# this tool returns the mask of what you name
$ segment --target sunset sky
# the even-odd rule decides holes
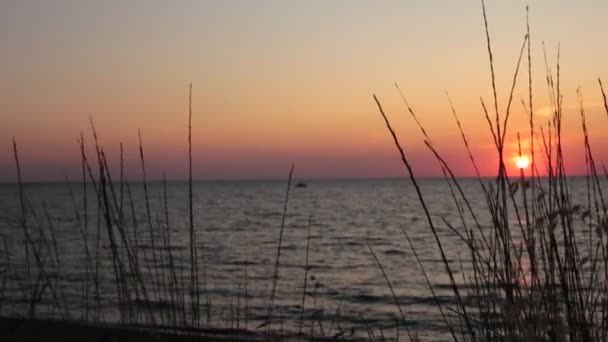
[[[80,159],[77,140],[82,130],[88,143],[92,140],[88,117],[92,117],[103,145],[116,164],[120,142],[124,143],[130,179],[140,178],[137,156],[137,132],[140,128],[151,177],[181,179],[187,176],[187,144],[188,84],[193,83],[193,144],[194,170],[196,179],[285,178],[293,162],[299,178],[383,177],[405,176],[403,168],[371,95],[376,94],[383,103],[419,176],[440,176],[439,169],[393,85],[397,81],[437,147],[461,177],[473,175],[444,91],[449,91],[484,176],[494,174],[497,168],[496,156],[479,101],[480,95],[491,105],[490,75],[480,1],[475,0],[315,1],[253,0],[182,1],[4,0],[0,2],[0,181],[14,181],[15,177],[11,138],[18,140],[25,180],[62,180],[64,171],[77,178]],[[597,83],[598,76],[608,85],[608,46],[606,42],[608,1],[490,1],[487,10],[494,51],[500,109],[504,110],[519,50],[526,30],[526,4],[530,3],[536,123],[543,126],[551,119],[541,41],[545,43],[549,63],[555,72],[557,45],[561,44],[561,81],[564,98],[564,138],[568,170],[573,174],[584,173],[583,144],[576,89],[582,87],[592,144],[598,162],[608,162],[608,122]],[[529,132],[521,99],[527,99],[527,65],[523,62],[509,130],[507,156],[516,156],[515,133],[521,131],[527,151]],[[510,172],[515,170],[515,162],[509,161]]]

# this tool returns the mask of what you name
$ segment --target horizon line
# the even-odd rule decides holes
[[[293,180],[298,181],[316,181],[320,182],[339,181],[358,181],[381,180],[402,180],[411,181],[408,175],[403,176],[373,176],[365,177],[355,176],[333,177],[294,177]],[[206,182],[287,182],[287,175],[285,178],[269,177],[254,177],[232,178],[202,178],[194,179],[191,181],[199,183]],[[75,183],[82,184],[82,179],[76,180],[69,179],[65,180],[53,179],[43,179],[39,180],[30,180],[22,181],[21,184],[26,185],[61,184],[73,184]],[[483,176],[470,175],[466,176],[456,176],[455,178],[459,180],[478,179],[492,179],[498,177],[497,175],[489,176]],[[441,180],[452,179],[444,176],[416,176],[415,180]],[[189,178],[172,178],[163,180],[168,183],[174,183],[187,182]],[[0,180],[0,185],[16,185],[20,183],[17,180],[9,181]],[[578,178],[592,176],[588,174],[573,174],[564,176],[571,178]],[[124,182],[133,184],[144,183],[143,179],[132,180],[124,179]],[[146,180],[146,183],[162,183],[163,179],[154,178]],[[538,179],[545,179],[549,177],[547,174],[543,176],[534,176]],[[520,178],[520,175],[509,175],[508,178]],[[119,184],[121,181],[114,181],[113,184]],[[530,179],[531,177],[525,175],[524,179]],[[89,179],[86,184],[92,183]]]

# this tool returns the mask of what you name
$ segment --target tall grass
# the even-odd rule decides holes
[[[480,225],[476,218],[473,226],[461,216],[461,230],[443,218],[443,223],[469,248],[470,257],[464,283],[457,284],[447,258],[444,243],[436,233],[436,225],[419,188],[412,163],[408,158],[379,100],[374,96],[375,102],[392,138],[402,162],[416,190],[451,284],[452,291],[457,300],[455,307],[444,307],[436,302],[442,313],[447,309],[458,316],[446,323],[451,331],[462,331],[462,340],[555,341],[605,341],[608,333],[607,313],[608,309],[608,258],[607,248],[608,214],[601,183],[602,177],[594,160],[586,122],[582,93],[578,91],[586,167],[587,203],[576,203],[565,167],[562,136],[564,112],[560,79],[559,47],[557,55],[556,74],[552,73],[549,64],[545,62],[547,85],[553,111],[551,120],[544,129],[540,127],[546,176],[539,171],[534,142],[540,138],[534,118],[532,64],[529,22],[513,76],[505,110],[499,108],[492,46],[485,4],[482,0],[482,8],[493,98],[493,113],[489,112],[482,98],[482,106],[489,129],[493,137],[498,164],[498,173],[491,182],[479,181],[486,203],[485,212],[475,212],[469,205],[466,217],[476,217],[483,213],[490,217],[489,226]],[[505,163],[506,134],[509,128],[513,96],[524,51],[527,51],[528,87],[528,104],[522,102],[529,117],[530,151],[531,161],[529,175],[522,169],[518,175],[509,175]],[[427,133],[404,98],[405,104],[422,131],[427,146],[441,165],[449,185],[459,187],[459,180],[452,176],[450,168],[432,144]],[[464,131],[451,102],[448,97],[464,146],[479,177],[479,172]],[[457,207],[463,202],[468,204],[469,200],[463,192],[452,192],[452,197]],[[607,115],[608,106],[600,79],[599,83]],[[519,152],[522,156],[521,137],[517,131]],[[430,291],[436,299],[433,284],[426,282]],[[580,232],[585,226],[589,231],[588,235]],[[460,339],[457,334],[451,333],[454,340]],[[423,275],[425,266],[420,263]]]
[[[94,157],[89,157],[83,133],[77,141],[80,156],[81,194],[77,195],[70,180],[66,178],[74,224],[83,247],[82,273],[78,271],[78,265],[64,265],[56,235],[56,222],[43,201],[42,220],[30,200],[22,175],[17,143],[13,141],[19,208],[18,225],[22,232],[24,244],[22,257],[13,258],[14,248],[9,248],[4,235],[0,235],[4,242],[0,289],[0,308],[13,302],[12,314],[32,319],[49,317],[93,323],[113,322],[132,327],[166,330],[179,334],[198,335],[221,330],[220,325],[230,323],[230,335],[237,340],[250,335],[241,328],[241,285],[238,285],[236,317],[231,303],[228,318],[223,316],[224,308],[213,312],[207,286],[204,244],[200,237],[201,228],[195,216],[195,195],[192,162],[192,89],[190,85],[188,97],[188,162],[189,176],[187,184],[187,247],[180,253],[181,244],[175,242],[173,235],[185,236],[172,226],[166,180],[163,176],[161,191],[157,199],[148,183],[148,175],[141,132],[138,132],[139,143],[137,147],[142,180],[136,189],[125,176],[125,161],[122,142],[120,146],[119,179],[113,179],[110,164],[92,119],[91,124]],[[275,313],[275,302],[293,169],[292,165],[287,182],[274,265],[266,315],[253,317],[256,321],[264,320],[268,322],[265,337],[272,338],[284,336],[283,325],[283,312]],[[246,330],[251,317],[248,289],[248,259],[244,266],[244,325]],[[79,303],[74,303],[74,295],[67,300],[64,292],[65,282],[78,283]],[[25,315],[21,314],[21,304],[24,300],[28,303]],[[274,321],[280,322],[280,331],[271,330]],[[210,326],[213,314],[218,321],[215,326]],[[6,298],[14,295],[16,289],[22,298]],[[304,269],[305,278],[309,269],[307,264]],[[78,317],[69,317],[74,312],[79,313]],[[159,204],[158,209],[154,208],[153,201]]]

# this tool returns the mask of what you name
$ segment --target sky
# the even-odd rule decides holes
[[[178,1],[4,0],[0,2],[0,76],[0,182],[16,180],[11,138],[17,139],[24,180],[39,181],[78,177],[80,154],[77,140],[82,132],[89,147],[92,142],[90,119],[94,122],[100,140],[114,168],[118,165],[120,142],[124,145],[127,177],[140,179],[137,144],[140,129],[150,178],[182,179],[187,177],[188,87],[192,84],[194,178],[198,179],[285,178],[293,162],[299,178],[354,178],[407,176],[372,97],[376,93],[393,124],[418,177],[439,176],[440,169],[394,86],[397,81],[437,149],[460,177],[474,175],[444,92],[449,92],[483,176],[497,173],[497,157],[479,100],[481,96],[493,107],[490,73],[480,1],[401,0],[376,2],[354,0],[312,1],[257,0]],[[530,4],[530,15],[535,123],[546,126],[552,114],[545,78],[544,45],[549,66],[556,72],[557,49],[560,45],[560,74],[564,114],[563,142],[568,173],[584,174],[583,142],[576,88],[582,88],[592,147],[598,162],[608,161],[608,121],[597,82],[598,76],[608,83],[606,1],[486,1],[493,50],[500,110],[504,112],[519,51],[526,31],[526,5]],[[505,152],[510,173],[517,170],[512,158],[517,154],[516,132],[520,132],[525,155],[529,149],[528,115],[520,100],[528,98],[527,65],[525,60],[515,93]]]

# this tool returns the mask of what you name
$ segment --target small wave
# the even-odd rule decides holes
[[[435,297],[429,296],[397,296],[397,300],[400,305],[434,305],[438,302],[441,304],[456,304],[456,298],[452,296],[439,296]],[[357,294],[356,294],[354,295],[348,295],[343,298],[346,300],[354,303],[367,304],[377,304],[394,305],[396,300],[392,296],[388,295]]]
[[[383,253],[387,255],[405,255],[407,254],[403,251],[396,249],[390,249],[383,252]]]

